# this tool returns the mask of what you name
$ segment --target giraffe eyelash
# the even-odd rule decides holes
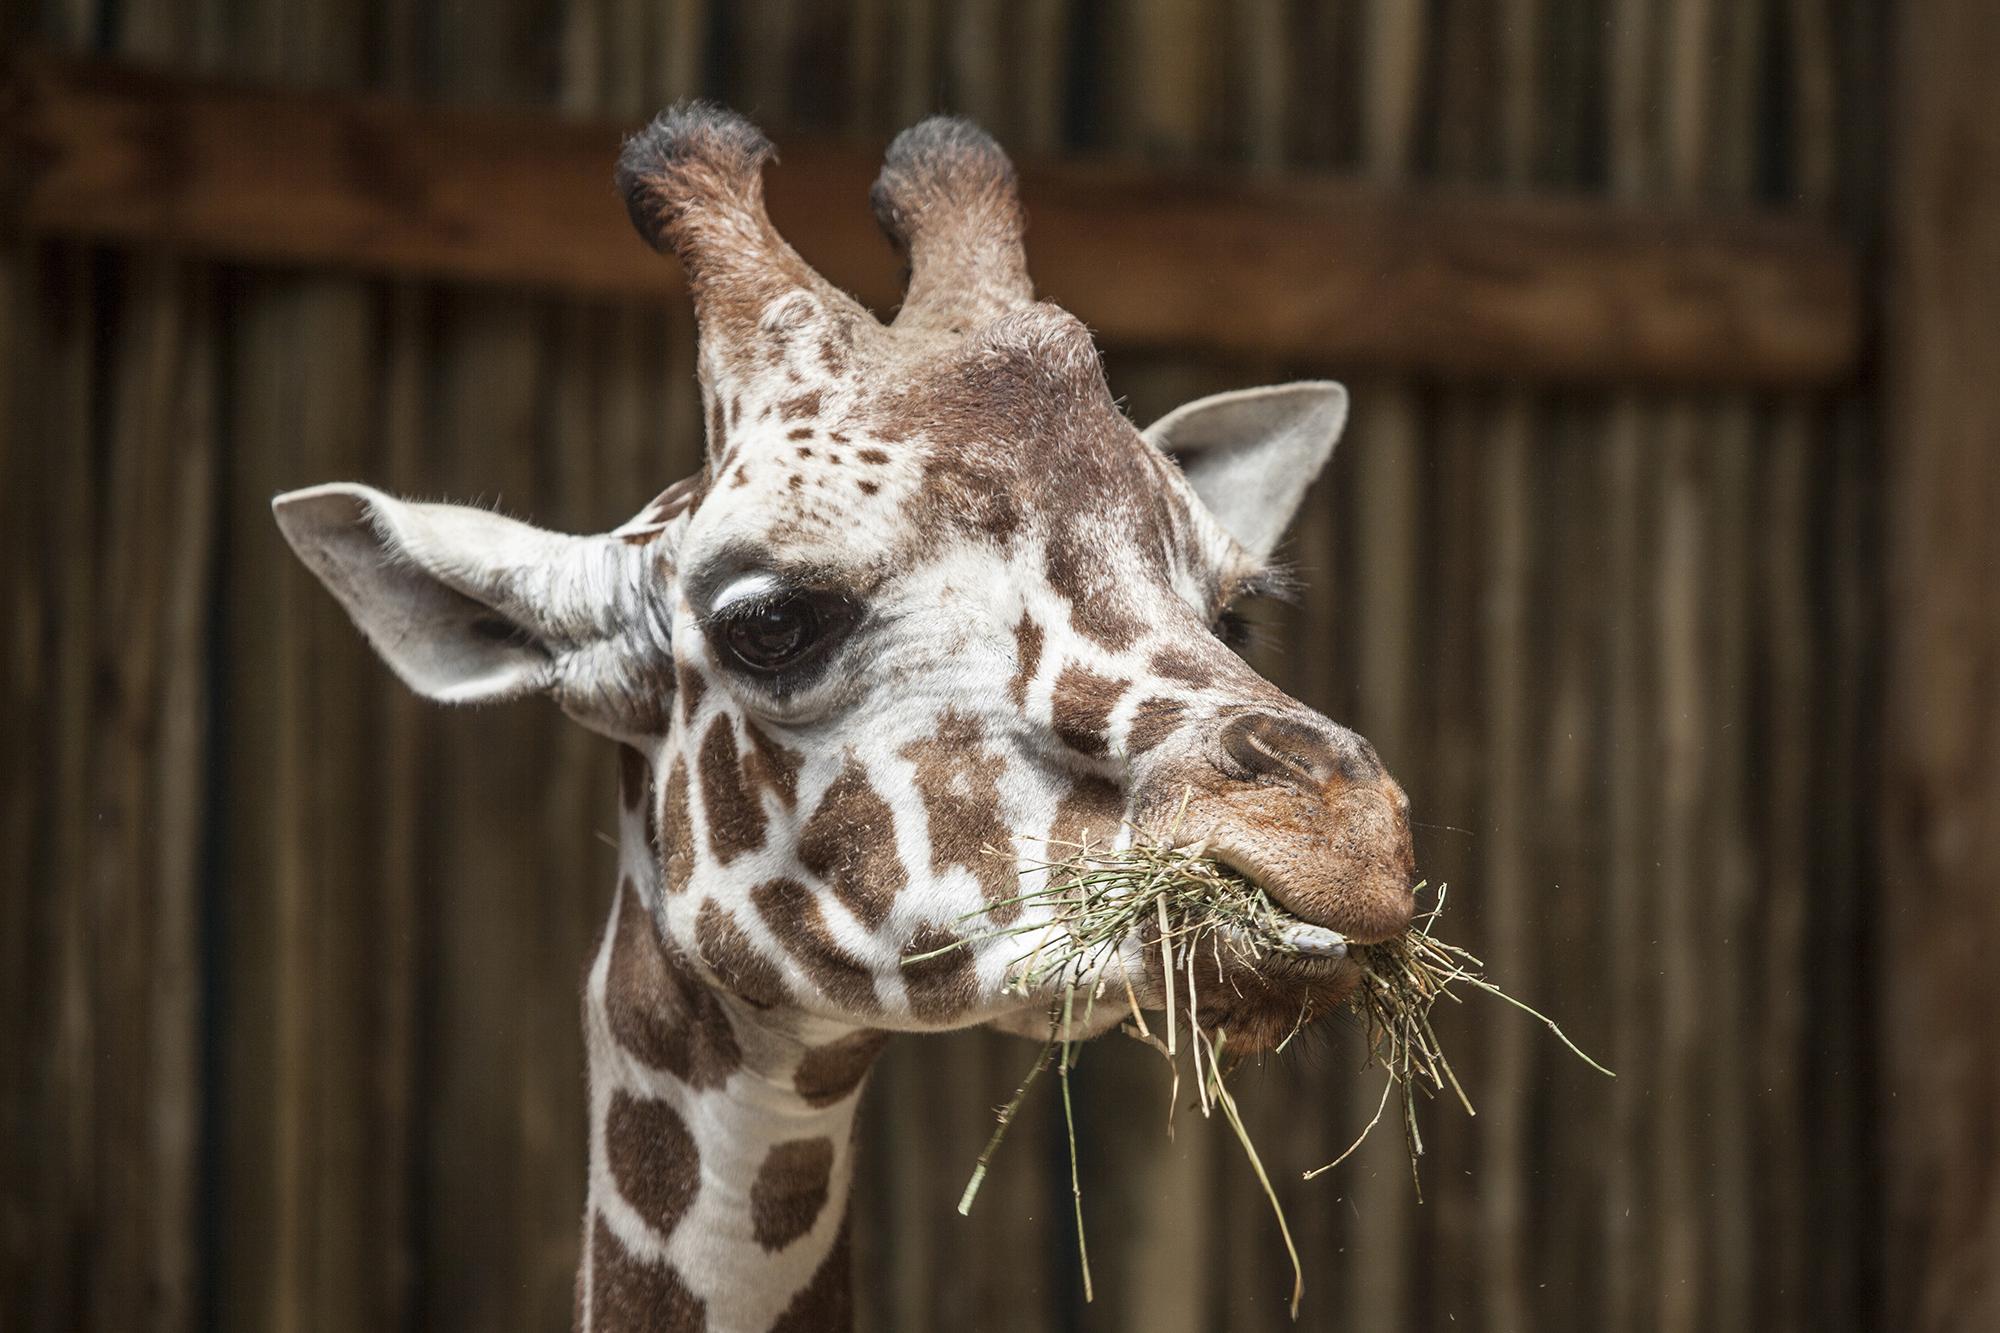
[[[1240,581],[1230,592],[1226,606],[1246,598],[1265,598],[1289,605],[1296,604],[1303,585],[1294,566],[1280,563],[1268,565]]]
[[[801,590],[768,573],[759,573],[738,579],[721,590],[697,620],[705,632],[716,626],[753,614],[771,604],[799,594]]]

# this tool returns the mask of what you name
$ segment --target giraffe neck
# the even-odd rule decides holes
[[[760,1011],[734,995],[711,987],[658,930],[659,860],[629,799],[621,848],[622,875],[604,935],[585,979],[585,1019],[590,1109],[590,1172],[577,1291],[576,1327],[600,1333],[637,1329],[775,1330],[840,1330],[852,1326],[847,1222],[856,1112],[863,1080],[885,1037],[790,1012]]]

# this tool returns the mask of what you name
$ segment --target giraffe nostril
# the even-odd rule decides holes
[[[1270,713],[1252,712],[1231,717],[1220,732],[1219,741],[1223,753],[1246,773],[1256,777],[1304,782],[1323,787],[1339,769],[1339,758],[1329,737],[1312,725]]]

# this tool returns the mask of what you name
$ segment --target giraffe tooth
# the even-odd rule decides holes
[[[1341,934],[1324,927],[1300,922],[1288,925],[1281,931],[1284,947],[1294,952],[1307,955],[1332,958],[1346,957],[1348,949],[1347,941]]]

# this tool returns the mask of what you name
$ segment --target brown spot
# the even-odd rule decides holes
[[[725,714],[716,717],[704,735],[699,754],[699,783],[707,824],[709,846],[719,862],[725,866],[736,857],[763,847],[766,821],[761,796],[746,786],[740,766],[732,719]]]
[[[692,723],[706,689],[705,677],[696,669],[684,662],[676,661],[675,668],[676,690],[678,695],[683,723]]]
[[[871,496],[879,492],[881,486],[877,483],[869,480],[863,480],[858,483],[859,488],[863,494]]]
[[[1126,805],[1125,793],[1115,784],[1099,777],[1084,777],[1076,780],[1060,802],[1048,835],[1050,843],[1073,845],[1087,843],[1099,845],[1112,841],[1122,828]]]
[[[727,431],[719,398],[712,398],[709,406],[708,429],[708,442],[710,457],[720,458],[726,453],[728,446]]]
[[[729,424],[733,427],[741,422],[742,402],[740,396],[731,395],[729,409]]]
[[[783,400],[777,404],[778,415],[785,420],[797,420],[817,417],[821,407],[821,395],[819,391],[813,390]]]
[[[814,1107],[827,1107],[845,1099],[859,1087],[887,1040],[887,1033],[863,1029],[806,1051],[799,1061],[794,1077],[794,1088],[801,1097]]]
[[[1102,676],[1083,667],[1072,664],[1065,666],[1056,679],[1052,699],[1052,717],[1054,729],[1061,740],[1079,753],[1102,756],[1108,751],[1108,716],[1129,686],[1128,682]]]
[[[803,459],[813,457],[814,453],[811,447],[807,446],[799,446],[796,450],[796,456]],[[810,435],[810,430],[806,429],[806,435]],[[796,438],[805,438],[805,436],[796,436]]]
[[[794,473],[789,475],[787,482],[787,490],[795,492],[801,489],[803,485],[804,479],[801,474]]]
[[[975,531],[1004,545],[1019,531],[1024,520],[1022,503],[1009,484],[1005,469],[983,462],[984,452],[948,448],[934,450],[924,455],[922,495],[927,511],[945,517],[955,529]],[[881,438],[894,438],[894,431],[880,431]]]
[[[749,1192],[754,1235],[767,1253],[782,1250],[810,1230],[824,1209],[828,1197],[835,1146],[825,1136],[777,1143],[768,1151]]]
[[[945,1024],[963,1014],[977,998],[976,970],[970,949],[962,946],[961,936],[936,925],[925,925],[913,934],[901,953],[905,959],[922,958],[919,962],[905,962],[901,972],[912,1013],[922,1021]]]
[[[776,795],[787,809],[794,807],[797,799],[797,779],[803,756],[798,752],[775,742],[761,729],[746,719],[743,726],[751,748],[743,759],[743,774],[753,791],[768,790]]]
[[[1127,752],[1135,757],[1153,749],[1179,728],[1185,719],[1186,705],[1170,698],[1149,697],[1136,705],[1127,732]]]
[[[1008,685],[1009,694],[1017,707],[1025,706],[1028,688],[1038,670],[1044,641],[1044,629],[1025,611],[1014,629],[1017,651],[1017,668]]]
[[[770,931],[812,980],[816,987],[844,1013],[879,1013],[880,1006],[871,970],[836,942],[812,892],[796,880],[778,878],[755,887],[751,900]]]
[[[857,451],[857,458],[864,463],[875,465],[882,465],[890,462],[890,455],[885,451],[878,448],[866,447]]]
[[[935,735],[903,746],[899,754],[915,766],[915,783],[926,809],[931,871],[935,876],[959,865],[974,876],[991,908],[988,914],[995,924],[1006,925],[1019,915],[1019,903],[1008,901],[1018,893],[1018,878],[1011,856],[1002,855],[1009,847],[1009,829],[1002,817],[998,780],[1007,765],[1004,757],[984,749],[981,722],[947,707],[938,721]]]
[[[896,849],[893,812],[870,784],[865,767],[850,755],[802,830],[797,849],[800,861],[810,873],[828,883],[838,898],[871,930],[881,924],[894,898],[907,883],[907,874]]]
[[[1111,651],[1124,651],[1145,628],[1128,606],[1123,592],[1107,568],[1095,529],[1075,523],[1054,523],[1047,538],[1044,573],[1050,586],[1069,601],[1072,627]]]
[[[672,1105],[663,1101],[637,1098],[621,1090],[614,1094],[604,1123],[608,1163],[621,1195],[663,1240],[669,1239],[696,1197],[699,1181],[698,1151],[692,1135]]]
[[[841,346],[831,338],[821,338],[818,347],[820,358],[830,374],[837,378],[844,374],[846,363],[844,352]]]
[[[839,431],[829,431],[827,437],[832,443],[844,444],[848,443],[850,438],[846,433]]]
[[[854,1327],[851,1279],[851,1248],[848,1222],[844,1217],[833,1246],[807,1285],[797,1293],[771,1329],[771,1333],[846,1333]]]
[[[592,1326],[601,1329],[657,1330],[664,1333],[706,1329],[706,1304],[691,1293],[675,1267],[645,1262],[629,1253],[601,1217],[596,1219],[593,1233],[591,1267],[593,1293]]]
[[[739,488],[747,484],[747,464],[739,464],[735,469],[731,484],[733,488]]]
[[[761,952],[727,909],[711,899],[704,899],[696,920],[696,946],[702,961],[722,985],[754,1006],[768,1008],[788,1002],[791,996],[776,966]]]
[[[1151,671],[1157,675],[1199,689],[1205,688],[1213,682],[1214,674],[1200,659],[1183,647],[1169,646],[1154,652],[1150,662]]]
[[[606,1018],[616,1041],[636,1059],[669,1073],[696,1089],[720,1086],[741,1065],[741,1051],[717,996],[687,967],[671,957],[636,894],[620,893],[607,985]]]
[[[654,849],[656,858],[662,866],[664,891],[670,894],[678,894],[685,890],[693,872],[695,857],[686,765],[677,755],[672,763],[662,795],[665,824],[665,845]],[[649,821],[653,813],[649,807]]]
[[[787,433],[787,438],[791,440],[802,440],[811,438],[815,432],[813,428],[804,426],[794,428]],[[800,449],[798,454],[802,457],[810,457],[810,452],[805,449]]]
[[[838,453],[829,452],[827,459],[829,465],[837,466],[841,465],[843,460]]]
[[[619,748],[621,801],[626,811],[637,811],[645,801],[650,787],[650,768],[644,756],[633,746],[621,744]]]

